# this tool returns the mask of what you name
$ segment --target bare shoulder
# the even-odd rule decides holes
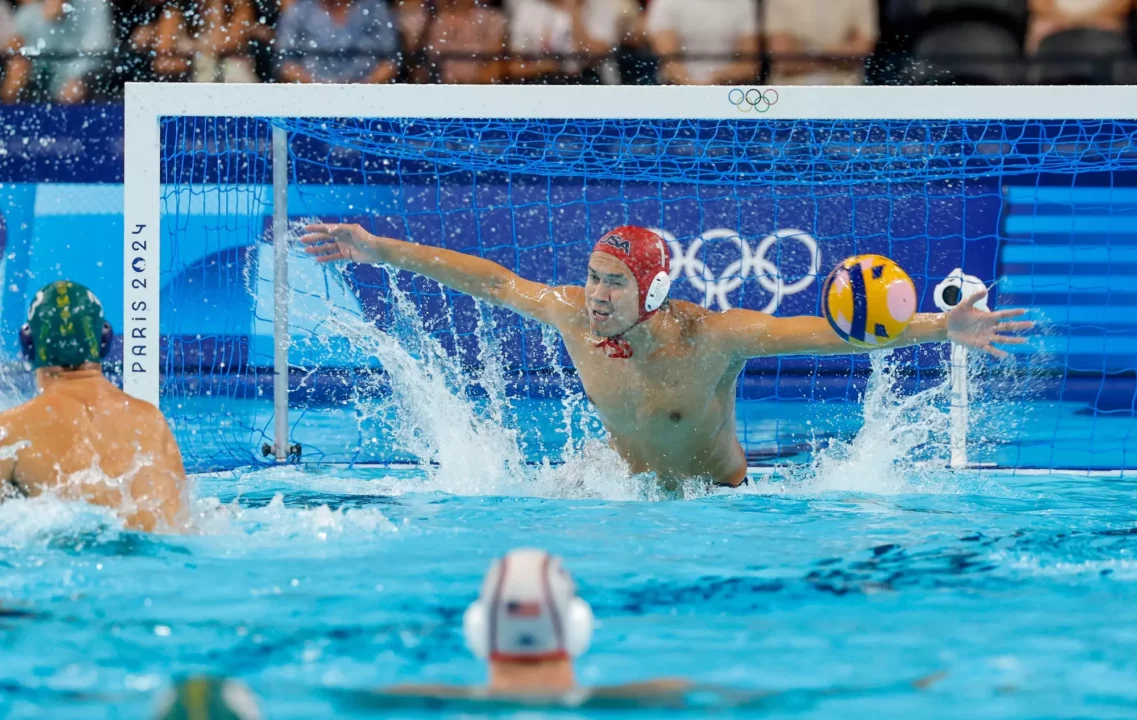
[[[699,323],[705,321],[706,318],[717,314],[697,304],[685,301],[672,299],[667,301],[670,308],[670,314],[674,317],[683,321],[693,323]]]
[[[39,398],[34,398],[27,402],[9,409],[0,412],[0,425],[6,425],[18,421]]]
[[[689,680],[682,678],[661,678],[642,682],[597,687],[594,692],[594,697],[607,698],[631,698],[662,693],[683,693],[689,691],[693,686]]]
[[[746,309],[736,308],[724,311],[716,312],[707,311],[700,321],[701,330],[708,336],[728,336],[741,331],[758,329],[768,323],[772,316],[762,312]]]
[[[29,401],[13,408],[0,412],[0,444],[7,444],[21,439],[31,415],[43,411],[37,408],[38,397]]]
[[[115,386],[110,387],[111,398],[114,400],[124,409],[124,411],[137,416],[147,418],[157,415],[161,415],[161,411],[154,404],[133,396]]]
[[[159,408],[150,402],[134,397],[115,387],[110,396],[103,395],[104,401],[101,405],[103,411],[109,414],[118,414],[140,432],[148,435],[155,434],[161,436],[166,434],[168,430],[168,424],[165,416]]]
[[[584,308],[584,288],[576,285],[562,285],[560,286],[550,286],[550,290],[553,295],[555,301],[560,303],[565,308],[579,310]]]
[[[39,395],[16,407],[0,413],[0,424],[7,428],[37,426],[54,422],[72,417],[75,410],[79,405],[74,399],[63,395],[51,393]]]
[[[552,294],[554,302],[558,303],[566,309],[574,309],[579,310],[584,308],[584,288],[576,285],[562,285],[560,286],[550,286],[549,290]]]
[[[484,695],[484,692],[479,692],[480,688],[474,688],[467,686],[419,684],[405,684],[385,688],[382,692],[389,695],[411,696],[435,698],[470,698]]]
[[[550,319],[555,326],[582,322],[586,323],[584,287],[579,286],[568,285],[564,286],[549,286],[547,303],[550,310]]]
[[[766,316],[762,313],[741,309],[734,309],[723,311],[713,311],[691,303],[681,303],[684,312],[689,319],[691,326],[691,332],[697,336],[700,342],[718,343],[728,341],[738,329],[761,321]]]
[[[132,410],[135,416],[151,424],[156,428],[165,429],[169,427],[167,419],[163,412],[156,406],[146,401],[126,395],[127,407]]]

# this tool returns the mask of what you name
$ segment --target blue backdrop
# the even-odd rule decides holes
[[[1005,185],[997,178],[911,182],[746,186],[724,183],[649,182],[460,171],[439,172],[437,165],[404,160],[383,168],[359,161],[367,155],[303,138],[295,143],[289,204],[293,217],[358,220],[385,234],[482,254],[539,281],[581,283],[590,243],[609,227],[628,222],[664,229],[678,254],[677,296],[721,309],[724,305],[768,309],[783,315],[817,313],[819,282],[810,269],[817,261],[822,276],[840,259],[856,251],[885,253],[899,261],[915,279],[923,310],[934,310],[930,289],[957,266],[989,282],[1001,278],[1002,302],[1041,306],[1055,330],[1038,341],[1048,352],[1038,360],[1061,373],[1131,373],[1137,366],[1137,325],[1131,321],[1137,275],[1137,184],[1129,174],[1018,175]],[[61,276],[89,284],[104,301],[112,324],[122,327],[122,115],[119,107],[67,109],[1,108],[0,201],[5,343],[10,355],[31,292]],[[196,156],[164,166],[162,333],[183,338],[210,337],[245,348],[238,361],[255,363],[267,358],[266,288],[257,282],[271,209],[265,124],[247,120],[260,126],[242,146],[203,145]],[[352,275],[353,294],[339,294],[338,301],[384,321],[387,286],[381,271],[361,267]],[[302,339],[311,325],[302,317],[318,310],[311,296],[329,292],[325,276],[313,265],[298,260],[291,271],[299,290],[296,335]],[[784,360],[781,369],[849,371],[850,358]],[[430,321],[441,319],[431,287],[404,277]],[[299,343],[294,361],[330,365],[366,362],[347,353],[304,358],[307,346]],[[524,342],[506,342],[508,364],[532,368]],[[473,325],[467,304],[458,301],[455,319],[460,334]],[[241,171],[229,171],[209,159],[225,155],[241,158]],[[754,362],[751,371],[770,369],[772,362]],[[503,332],[533,333],[518,325]]]

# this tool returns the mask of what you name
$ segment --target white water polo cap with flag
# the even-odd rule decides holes
[[[590,606],[577,596],[575,583],[557,558],[541,550],[519,549],[511,552],[492,565],[484,580],[479,597],[466,611],[463,623],[465,639],[470,650],[478,657],[492,661],[515,661],[528,662],[574,658],[587,652],[593,631],[593,616]]]

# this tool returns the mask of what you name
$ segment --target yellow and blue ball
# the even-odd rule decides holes
[[[895,341],[907,327],[916,311],[916,294],[913,282],[901,267],[889,258],[879,255],[866,254],[851,257],[838,264],[826,279],[822,289],[822,306],[824,314],[834,331],[844,340],[855,346],[865,348],[882,348]]]

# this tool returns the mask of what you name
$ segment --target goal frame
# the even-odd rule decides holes
[[[1137,119],[1137,86],[1075,86],[932,87],[604,86],[299,85],[267,84],[249,85],[126,83],[124,101],[124,273],[123,382],[126,393],[158,405],[160,388],[159,325],[160,316],[161,118],[183,116],[366,118],[569,119],[745,120],[1115,120]],[[286,247],[276,245],[274,272],[275,457],[287,459],[288,307]],[[274,164],[274,236],[282,236],[287,226],[286,194],[287,167]],[[274,155],[287,151],[287,135],[277,126],[273,134]],[[966,452],[953,440],[952,465],[967,465]],[[952,432],[966,434],[966,407],[952,409],[963,420]]]

